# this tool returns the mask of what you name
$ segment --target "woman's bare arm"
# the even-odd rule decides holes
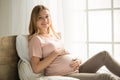
[[[56,57],[64,54],[64,50],[62,49],[57,49],[51,53],[45,58],[42,60],[39,59],[41,58],[33,56],[31,59],[31,66],[33,70],[34,73],[39,73],[43,70],[48,66],[51,64],[51,63]]]
[[[34,73],[39,73],[47,67],[58,55],[57,54],[53,52],[54,53],[52,53],[45,58],[44,60],[40,60],[40,58],[38,57],[33,56],[31,59],[31,65]]]

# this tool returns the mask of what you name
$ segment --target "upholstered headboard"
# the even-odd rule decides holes
[[[13,36],[1,36],[0,39],[0,80],[19,80],[18,73],[17,64],[19,60],[19,58],[17,54],[16,47],[16,36],[15,35]]]

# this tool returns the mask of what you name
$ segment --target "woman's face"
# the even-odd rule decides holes
[[[38,18],[37,23],[37,27],[41,30],[39,31],[43,31],[47,30],[50,25],[50,14],[48,10],[44,10],[40,12]]]

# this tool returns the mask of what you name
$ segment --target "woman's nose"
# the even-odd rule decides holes
[[[46,22],[47,22],[47,18],[43,18],[43,21]]]

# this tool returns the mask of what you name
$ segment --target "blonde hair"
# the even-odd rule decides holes
[[[30,40],[35,36],[40,34],[40,30],[37,28],[36,23],[40,12],[44,10],[48,10],[48,11],[50,10],[46,7],[42,5],[38,5],[34,7],[31,14],[30,22],[29,27],[29,31],[28,40]],[[57,33],[55,31],[52,24],[52,20],[51,19],[51,24],[48,29],[48,35],[51,31],[53,33],[53,37],[54,35],[58,40],[59,38],[59,37]]]

